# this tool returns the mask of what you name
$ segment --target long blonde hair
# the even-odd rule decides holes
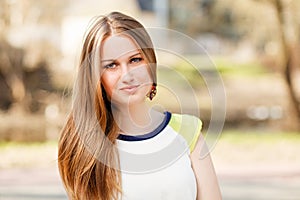
[[[73,101],[72,110],[66,123],[62,130],[59,142],[58,157],[58,164],[60,173],[67,192],[70,199],[76,200],[81,199],[96,199],[107,200],[118,199],[122,193],[120,165],[118,152],[115,146],[119,132],[119,128],[114,120],[111,108],[111,104],[106,96],[106,93],[101,83],[100,72],[100,47],[103,40],[107,37],[114,34],[126,34],[134,39],[148,63],[149,67],[154,83],[156,83],[156,57],[150,37],[143,26],[133,18],[118,12],[113,12],[105,16],[97,17],[93,22],[86,34],[81,54],[80,63],[78,74],[73,91]]]

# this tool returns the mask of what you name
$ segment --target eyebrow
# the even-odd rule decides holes
[[[116,60],[118,59],[104,59],[106,60],[101,60],[101,62],[111,62]],[[136,53],[130,56],[129,58],[130,58],[134,57],[138,55],[143,55],[139,52],[137,53]]]
[[[113,59],[108,59],[104,60],[101,60],[101,62],[111,62],[116,60]]]

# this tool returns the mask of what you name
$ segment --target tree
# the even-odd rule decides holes
[[[40,95],[43,93],[52,92],[54,89],[50,77],[49,63],[53,63],[59,56],[59,52],[55,38],[53,35],[57,34],[55,30],[59,29],[61,19],[63,14],[64,7],[69,1],[53,1],[49,0],[45,1],[31,0],[17,0],[15,1],[0,1],[0,109],[5,110],[9,110],[12,105],[20,105],[28,111],[34,112],[39,111],[46,95]]]
[[[297,71],[295,69],[300,67],[299,53],[299,48],[300,42],[299,40],[300,36],[298,31],[300,27],[295,20],[295,14],[293,8],[295,8],[296,1],[290,0],[291,1],[275,0],[268,1],[273,5],[277,16],[281,39],[281,43],[283,55],[282,74],[284,74],[285,80],[288,87],[289,92],[291,101],[297,117],[297,128],[300,129],[300,103],[297,97],[295,84],[293,80],[293,72]]]
[[[290,118],[297,118],[297,120],[292,120],[294,124],[292,129],[300,129],[300,104],[296,89],[295,78],[295,72],[300,69],[300,25],[300,0],[190,0],[183,4],[178,0],[170,0],[171,4],[170,23],[171,27],[177,29],[182,30],[192,36],[196,36],[205,32],[214,33],[220,37],[228,39],[234,44],[238,44],[242,41],[246,41],[252,45],[261,54],[267,54],[272,60],[272,65],[267,67],[273,71],[281,74],[286,83],[286,87],[288,91],[292,109],[288,109],[288,114]]]

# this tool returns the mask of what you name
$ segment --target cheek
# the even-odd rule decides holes
[[[101,77],[101,81],[104,88],[108,96],[111,97],[113,93],[114,88],[115,88],[118,81],[117,77],[116,76],[108,75],[108,73],[104,73]]]
[[[150,75],[146,65],[144,66],[139,67],[134,70],[134,74],[135,78],[139,80],[139,82],[146,84],[152,84],[152,79]]]

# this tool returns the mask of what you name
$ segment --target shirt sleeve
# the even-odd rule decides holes
[[[190,115],[172,114],[171,121],[170,119],[169,125],[183,137],[187,142],[189,146],[190,151],[191,153],[194,149],[198,140],[199,136],[201,132],[202,126],[202,121],[197,117]]]

